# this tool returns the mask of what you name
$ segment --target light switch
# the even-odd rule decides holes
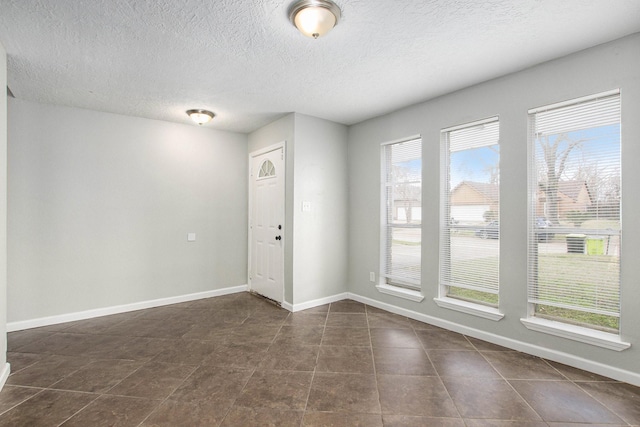
[[[311,202],[309,201],[303,201],[302,204],[302,211],[305,212],[311,212]]]
[[[187,237],[187,241],[192,242],[192,241],[196,241],[196,234],[194,233],[188,233]]]

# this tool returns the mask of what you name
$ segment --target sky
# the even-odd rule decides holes
[[[450,171],[451,189],[454,189],[461,181],[469,181],[489,183],[491,176],[490,172],[492,168],[499,167],[499,145],[494,145],[454,152],[450,156]]]
[[[574,141],[582,141],[579,147],[574,148],[570,153],[565,173],[561,179],[570,180],[575,179],[579,166],[586,164],[597,164],[597,168],[601,173],[620,174],[620,125],[610,125],[582,130],[567,133],[568,137]],[[499,166],[499,145],[495,145],[488,147],[483,147],[454,152],[450,156],[450,171],[451,189],[455,188],[461,181],[469,181],[489,183],[491,178],[491,167]],[[563,142],[560,146],[560,151],[568,145]],[[553,142],[557,135],[552,135],[549,140]],[[594,156],[598,157],[597,163],[593,161]]]
[[[571,151],[565,173],[561,179],[570,180],[575,179],[579,166],[586,164],[594,164],[593,157],[598,156],[597,168],[601,173],[620,174],[620,124],[580,130],[568,133],[569,139],[583,142]],[[491,169],[499,166],[499,144],[451,152],[450,157],[450,189],[455,188],[462,180],[487,183],[491,181]],[[395,164],[415,173],[417,178],[422,165],[421,159],[415,156],[420,153],[411,150],[401,149],[394,153]],[[553,142],[557,135],[551,135],[549,140]],[[561,143],[560,150],[568,144]]]

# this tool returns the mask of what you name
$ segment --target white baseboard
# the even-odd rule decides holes
[[[516,340],[466,326],[399,307],[356,294],[348,293],[347,297],[356,301],[397,314],[475,338],[515,350],[574,367],[634,385],[640,386],[640,374],[589,360],[570,354]]]
[[[127,304],[83,311],[21,321],[11,322],[7,322],[7,332],[10,332],[52,325],[74,321],[83,320],[103,316],[168,305],[213,297],[242,292],[248,291],[248,285],[241,285],[239,286],[231,287],[183,295]]]
[[[334,302],[340,301],[349,298],[350,293],[343,293],[335,295],[314,300],[302,303],[297,304],[293,304],[286,302],[282,303],[282,307],[292,312],[296,312],[305,310],[327,304]]]
[[[10,365],[9,363],[5,363],[5,365],[0,374],[0,391],[3,388],[10,374]]]

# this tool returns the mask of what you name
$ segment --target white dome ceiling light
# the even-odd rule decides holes
[[[202,125],[209,122],[215,117],[214,113],[207,110],[199,109],[192,109],[186,111],[187,115],[195,122],[199,125]]]
[[[316,39],[323,36],[336,26],[341,16],[341,10],[336,4],[329,0],[300,0],[290,6],[289,13],[289,18],[293,25],[304,35]]]

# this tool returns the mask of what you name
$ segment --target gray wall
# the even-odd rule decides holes
[[[46,105],[10,99],[9,110],[8,318],[11,322],[170,297],[246,284],[247,260],[247,135],[217,131],[210,128],[184,125],[57,106]],[[187,242],[188,232],[196,233],[196,242]]]
[[[285,279],[285,301],[291,304],[299,304],[345,292],[347,272],[347,193],[347,127],[336,123],[296,113],[292,113],[254,132],[249,135],[249,153],[286,140],[286,160]],[[311,212],[302,212],[302,201],[311,202]]]
[[[347,127],[336,123],[296,113],[295,127],[294,214],[294,254],[293,259],[294,303],[298,304],[346,292],[347,288],[348,240],[348,219],[347,205],[348,201],[347,170]],[[302,212],[302,201],[310,202],[312,209],[308,212]]]
[[[632,36],[547,63],[352,126],[349,135],[349,187],[350,193],[349,290],[358,295],[431,316],[488,334],[545,348],[640,375],[640,311],[637,306],[640,299],[640,286],[636,286],[640,275],[640,220],[640,199],[637,195],[640,184],[640,169],[637,165],[640,154],[640,81],[638,71],[640,64],[640,34]],[[527,233],[527,109],[609,90],[620,87],[622,94],[623,196],[622,289],[622,339],[632,343],[631,349],[617,352],[527,330],[519,320],[527,315],[526,283]],[[497,322],[437,307],[433,300],[438,294],[438,244],[440,169],[439,160],[439,132],[443,128],[497,115],[501,118],[501,237],[500,308],[506,318]],[[379,293],[368,279],[369,271],[379,271],[380,201],[380,143],[421,133],[423,140],[423,203],[422,290],[425,298],[420,304]]]
[[[7,89],[7,73],[6,52],[0,43],[0,184],[0,226],[0,370],[5,368],[6,360],[7,339],[6,334],[7,286],[7,184]]]

